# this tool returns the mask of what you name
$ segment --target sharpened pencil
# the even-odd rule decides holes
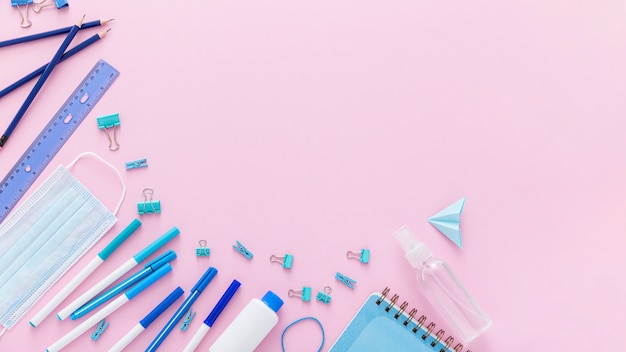
[[[0,41],[0,48],[12,45],[28,42],[36,40],[50,37],[67,33],[69,33],[73,26],[68,26],[70,27],[66,27],[41,33],[8,40],[4,41]],[[99,26],[107,23],[114,20],[112,18],[108,20],[98,20],[89,22],[82,24],[81,29],[85,29]]]

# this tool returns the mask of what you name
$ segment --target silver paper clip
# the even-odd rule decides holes
[[[335,278],[340,281],[344,284],[352,289],[354,289],[354,283],[355,285],[356,281],[338,272],[337,272]]]
[[[253,254],[248,250],[238,241],[236,241],[237,245],[233,245],[233,248],[243,255],[249,260],[253,257]]]
[[[128,170],[138,168],[146,167],[148,166],[146,157],[145,159],[144,157],[143,159],[141,159],[129,162],[126,162],[126,169]]]
[[[92,335],[91,334],[91,339],[95,341],[97,341],[101,335],[106,329],[109,325],[109,324],[107,321],[105,325],[105,319],[103,319],[96,328],[96,329]]]
[[[186,314],[183,322],[181,325],[180,330],[185,331],[186,331],[192,319],[195,317],[196,313],[197,312],[194,312],[192,313],[191,307]]]

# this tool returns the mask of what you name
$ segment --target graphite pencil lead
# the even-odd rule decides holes
[[[81,19],[77,22],[76,26],[80,28],[81,27],[85,17],[85,15],[83,15]]]
[[[110,27],[109,29],[107,29],[98,33],[98,36],[102,39],[111,29]]]

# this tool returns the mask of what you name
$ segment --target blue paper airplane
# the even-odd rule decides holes
[[[466,198],[464,197],[457,201],[431,217],[427,220],[436,228],[459,247],[462,248],[462,242],[460,226],[460,216],[462,212]]]

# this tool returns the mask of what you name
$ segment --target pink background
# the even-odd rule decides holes
[[[154,188],[163,210],[160,215],[142,216],[143,226],[71,296],[75,297],[174,225],[182,234],[167,246],[178,253],[173,272],[108,319],[110,326],[96,343],[89,339],[92,329],[69,346],[66,351],[105,351],[179,284],[187,293],[208,266],[215,266],[220,272],[193,307],[197,314],[186,333],[176,328],[161,347],[165,352],[183,348],[234,277],[243,285],[200,346],[205,351],[248,300],[273,290],[286,300],[278,324],[258,351],[280,351],[280,334],[287,324],[304,315],[317,316],[325,326],[327,350],[370,292],[389,286],[434,321],[440,321],[419,290],[413,272],[391,234],[405,223],[440,257],[447,261],[495,323],[468,347],[474,352],[547,350],[580,351],[619,349],[626,341],[621,329],[626,324],[624,232],[626,98],[626,3],[621,0],[591,1],[353,1],[212,1],[168,2],[70,0],[70,9],[47,9],[32,17],[33,27],[21,30],[17,11],[4,0],[0,8],[0,40],[71,25],[85,13],[88,20],[114,18],[108,37],[57,67],[0,155],[0,178],[6,173],[100,57],[121,71],[121,75],[36,183],[40,183],[60,164],[66,164],[79,153],[92,150],[121,168],[128,190],[117,224],[0,342],[0,350],[42,350],[79,323],[50,317],[34,330],[27,320],[134,217],[145,186]],[[0,49],[0,85],[4,87],[51,58],[63,38],[56,38]],[[428,217],[465,195],[468,199],[462,218],[464,249],[460,250],[427,222]],[[92,160],[77,164],[76,174],[112,209],[121,190],[114,176]],[[315,324],[306,323],[287,334],[287,351],[314,351],[321,338]],[[97,129],[96,117],[116,112],[120,113],[119,151],[110,152],[105,134]],[[31,88],[33,83],[0,100],[0,129],[5,129]],[[287,289],[311,286],[315,294],[327,284],[334,288],[330,305],[287,297]],[[175,310],[171,308],[132,344],[130,350],[144,350]],[[294,269],[286,270],[268,260],[270,254],[294,254]],[[372,249],[369,265],[344,258],[347,250]],[[256,255],[250,262],[231,248],[238,239]],[[337,270],[357,280],[354,291],[333,279]],[[146,157],[150,167],[126,172],[123,163]],[[196,258],[195,249],[203,238],[212,250],[209,258]],[[75,41],[84,40],[98,29],[81,31]]]

